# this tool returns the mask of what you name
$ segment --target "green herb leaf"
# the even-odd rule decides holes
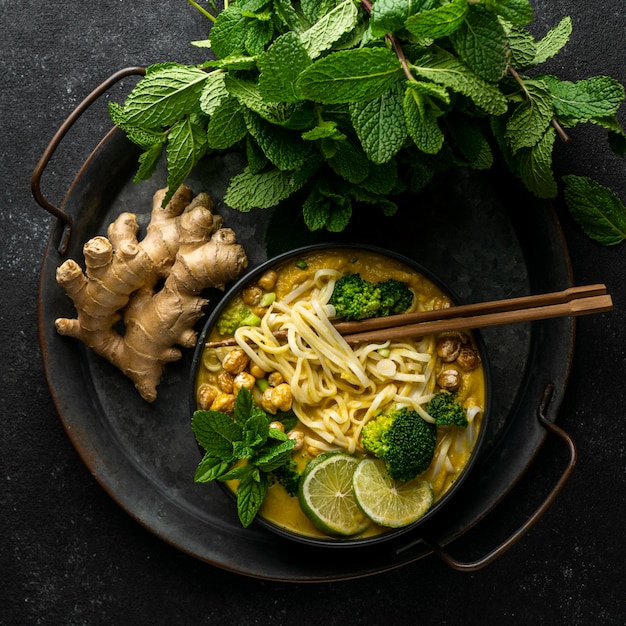
[[[574,82],[560,80],[553,76],[546,75],[539,78],[547,85],[553,99],[554,109],[559,119],[564,118],[570,126],[580,123],[588,122],[592,119],[615,115],[625,97],[624,87],[615,79],[605,76],[598,76]]]
[[[506,124],[505,138],[513,152],[525,147],[531,147],[541,140],[554,114],[551,95],[545,84],[540,81],[525,81],[525,88],[526,97],[513,111]]]
[[[234,460],[233,451],[233,442],[241,440],[242,434],[242,429],[230,416],[218,411],[207,411],[199,410],[194,412],[192,420],[192,430],[199,445],[210,455],[226,461],[230,461]]]
[[[552,154],[556,133],[553,128],[549,127],[541,140],[533,147],[520,149],[516,154],[516,172],[531,193],[541,198],[555,198],[558,191],[552,168]]]
[[[248,18],[244,16],[240,7],[236,4],[231,4],[218,14],[216,20],[211,29],[209,42],[214,53],[218,58],[225,58],[234,53],[241,53],[245,49],[246,37],[246,27],[248,22]]]
[[[207,152],[207,140],[205,128],[193,118],[189,117],[174,124],[169,132],[167,141],[168,169],[167,183],[168,189],[163,200],[163,207],[167,204],[180,185],[184,182],[200,159]]]
[[[264,452],[256,457],[253,462],[260,469],[264,472],[270,472],[288,463],[291,459],[292,452],[296,442],[294,439],[287,439],[277,445],[272,446],[264,450]]]
[[[548,32],[544,38],[537,42],[536,47],[536,52],[533,62],[537,65],[543,63],[557,54],[569,41],[572,31],[572,19],[568,16],[563,18],[559,24]]]
[[[194,479],[195,482],[200,483],[210,482],[220,477],[228,470],[229,462],[223,460],[219,458],[206,453],[201,461],[195,470]]]
[[[153,175],[156,170],[156,168],[162,157],[163,153],[163,144],[159,143],[152,146],[142,153],[139,157],[139,167],[133,179],[135,183],[147,180]]]
[[[227,149],[235,145],[247,135],[247,128],[241,107],[236,99],[229,97],[221,103],[210,118],[207,128],[207,144],[209,148],[217,150]]]
[[[411,68],[416,74],[466,96],[472,99],[475,104],[486,112],[492,115],[500,115],[507,111],[508,103],[504,95],[494,86],[475,74],[457,58],[447,51],[440,49],[424,54],[411,63]]]
[[[293,32],[288,32],[275,40],[263,55],[259,57],[258,66],[260,71],[259,80],[259,93],[265,102],[296,102],[300,100],[300,95],[295,87],[296,79],[303,70],[311,64],[311,60],[297,34]]]
[[[562,177],[565,184],[564,193],[565,201],[575,220],[587,235],[601,244],[609,246],[621,243],[626,237],[626,208],[614,192],[590,178],[572,175]]]
[[[210,116],[214,113],[225,99],[227,99],[229,94],[225,84],[226,73],[221,71],[214,71],[207,75],[199,100],[200,109],[206,114]]]
[[[268,479],[266,475],[252,472],[249,473],[241,479],[237,489],[237,507],[239,520],[244,528],[247,528],[252,522],[256,516],[265,498],[268,488]]]
[[[512,24],[517,25],[523,25],[532,21],[534,16],[533,7],[528,0],[481,0],[485,7],[499,15]]]
[[[357,23],[358,15],[358,11],[356,5],[353,0],[344,0],[327,13],[309,29],[300,34],[300,40],[310,58],[314,59],[327,50],[345,34],[353,29]]]
[[[488,81],[496,82],[504,76],[508,69],[510,57],[510,50],[507,35],[497,16],[483,9],[479,5],[471,8],[464,23],[452,34],[451,39],[454,48],[459,56],[468,66],[475,73]]]
[[[429,98],[424,96],[423,90],[419,87],[419,83],[410,83],[405,93],[403,105],[405,120],[408,132],[418,149],[427,154],[436,154],[442,147],[444,140],[444,136],[438,124],[437,117],[437,110],[432,107]]]
[[[297,85],[303,96],[318,102],[329,104],[362,102],[375,99],[383,94],[393,83],[398,81],[402,75],[400,63],[392,51],[382,48],[361,48],[336,52],[315,62],[300,74]]]
[[[371,31],[374,36],[380,36],[403,29],[406,21],[410,16],[421,10],[430,8],[433,4],[432,0],[376,0],[373,5],[371,14],[370,27]]]
[[[374,163],[384,163],[390,160],[401,148],[407,137],[407,128],[404,120],[403,109],[404,86],[400,83],[396,83],[378,98],[368,102],[357,102],[350,105],[351,120],[365,152]]]
[[[257,174],[253,173],[246,167],[243,172],[233,177],[230,181],[224,199],[227,205],[242,212],[246,212],[256,208],[264,209],[273,207],[283,200],[287,198],[302,185],[305,181],[298,185],[295,180],[292,172],[284,172],[277,169],[271,169]]]
[[[405,21],[405,28],[412,34],[418,37],[440,38],[451,35],[455,30],[459,28],[466,18],[468,11],[468,4],[467,0],[452,0],[436,8],[427,10],[412,15]]]
[[[146,128],[161,128],[169,126],[199,108],[199,99],[208,75],[204,71],[190,67],[175,66],[165,68],[148,73],[133,89],[124,103],[124,116],[128,125]]]

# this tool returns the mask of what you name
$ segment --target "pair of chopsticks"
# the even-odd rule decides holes
[[[349,344],[353,344],[392,340],[438,333],[483,328],[494,326],[568,316],[577,316],[610,311],[613,307],[612,298],[606,291],[606,286],[601,284],[568,288],[562,291],[456,306],[444,309],[424,311],[374,318],[352,322],[338,322],[333,325]],[[222,341],[208,342],[205,347],[215,347],[235,345],[234,340],[228,339]],[[279,331],[276,336],[281,339],[285,334]]]

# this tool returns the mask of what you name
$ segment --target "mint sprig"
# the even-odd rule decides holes
[[[195,472],[194,481],[200,483],[233,480],[239,481],[236,493],[238,515],[243,527],[249,526],[256,516],[269,487],[268,474],[290,463],[295,440],[289,439],[282,430],[270,427],[271,421],[284,420],[288,428],[294,423],[291,414],[269,417],[263,410],[255,407],[251,392],[243,387],[236,396],[233,416],[214,410],[195,410],[192,420],[192,428],[198,444],[206,451]]]
[[[211,21],[208,40],[193,43],[213,55],[198,67],[172,63],[151,66],[123,104],[110,103],[111,117],[142,150],[135,181],[151,178],[162,155],[167,154],[168,191],[164,203],[205,154],[235,149],[247,155],[247,167],[232,178],[225,195],[226,205],[241,211],[276,208],[293,200],[292,210],[310,231],[340,231],[358,217],[360,203],[377,204],[385,215],[394,212],[396,194],[418,191],[444,169],[456,167],[488,169],[499,155],[533,195],[554,199],[561,190],[552,167],[554,151],[567,132],[581,124],[594,124],[606,129],[609,147],[621,158],[626,154],[626,135],[615,116],[625,97],[624,87],[609,76],[592,76],[569,82],[542,71],[540,66],[560,52],[572,36],[572,20],[566,16],[542,38],[536,39],[526,27],[534,19],[530,0],[339,0],[294,2],[287,0],[234,0],[213,15],[201,10]],[[607,211],[606,197],[588,198],[601,213]],[[276,245],[281,237],[279,230],[265,234]],[[594,227],[584,230],[596,239]],[[270,220],[268,229],[274,228],[278,220]]]

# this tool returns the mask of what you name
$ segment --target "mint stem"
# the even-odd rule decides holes
[[[416,81],[412,74],[408,63],[404,54],[403,50],[395,36],[391,33],[387,33],[385,36],[392,46],[396,55],[400,62],[408,81]],[[367,13],[371,16],[372,8],[372,3],[368,0],[361,0],[361,3]]]
[[[194,0],[187,0],[190,5],[191,5],[204,15],[206,17],[214,23],[215,23],[216,19],[216,18],[202,7]]]
[[[551,120],[551,124],[554,128],[561,139],[565,142],[569,141],[569,137],[554,115]],[[514,68],[509,67],[509,72],[515,79],[519,84],[527,97],[530,97],[527,90],[522,78]]]

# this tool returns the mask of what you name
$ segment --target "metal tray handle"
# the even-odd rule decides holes
[[[544,391],[541,401],[537,410],[537,417],[541,424],[551,433],[561,438],[568,448],[569,460],[566,467],[556,484],[541,504],[525,523],[498,546],[484,556],[474,561],[468,562],[457,561],[443,547],[422,537],[422,542],[449,566],[456,570],[468,572],[477,571],[492,563],[515,544],[538,522],[560,493],[571,475],[577,462],[577,452],[575,444],[570,435],[546,417],[548,407],[554,391],[554,385],[549,384]]]
[[[57,130],[34,169],[31,179],[31,191],[34,198],[40,206],[64,223],[64,231],[57,250],[62,254],[66,253],[73,223],[71,217],[60,208],[48,201],[44,196],[41,190],[41,177],[61,141],[73,125],[88,108],[103,94],[115,84],[125,77],[133,75],[145,75],[145,69],[140,67],[128,67],[113,74],[92,91],[72,112]]]

